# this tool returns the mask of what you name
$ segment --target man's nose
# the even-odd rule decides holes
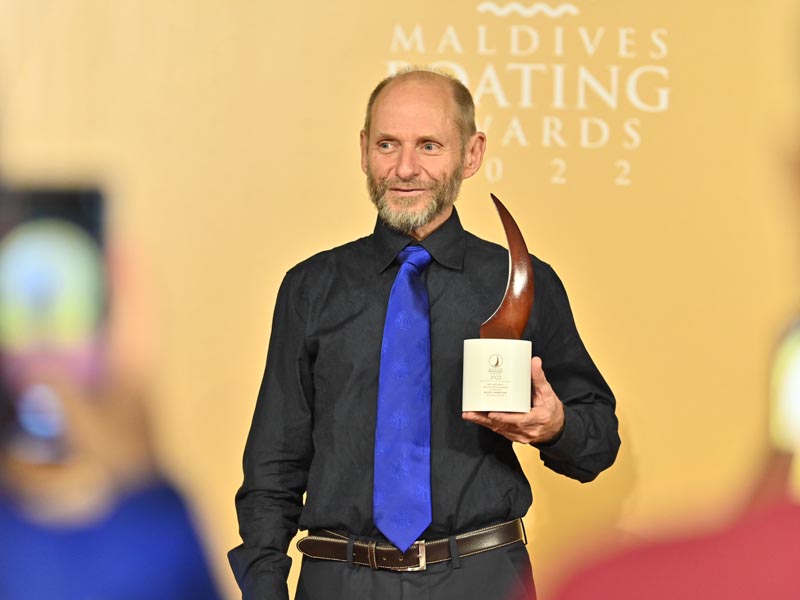
[[[398,162],[396,169],[397,176],[402,179],[409,179],[418,175],[419,167],[418,159],[415,148],[411,147],[403,147],[399,153]]]

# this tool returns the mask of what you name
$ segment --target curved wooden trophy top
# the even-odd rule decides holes
[[[534,288],[533,268],[525,241],[515,221],[506,208],[495,195],[490,195],[499,214],[508,241],[509,251],[509,276],[506,290],[502,301],[492,316],[480,326],[480,338],[509,339],[520,339],[527,323],[533,306]]]

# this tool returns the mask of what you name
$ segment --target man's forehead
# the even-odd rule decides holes
[[[448,124],[455,120],[458,108],[454,99],[450,82],[438,75],[439,79],[416,77],[408,77],[390,82],[380,93],[372,109],[372,117],[374,121],[390,121],[416,115],[421,119],[426,117],[432,119],[437,119]]]
[[[437,98],[444,104],[450,103],[454,106],[455,102],[452,82],[445,77],[434,73],[417,72],[406,75],[402,75],[387,84],[381,91],[376,99],[375,105],[383,104],[389,99],[399,96],[422,94],[427,102]]]

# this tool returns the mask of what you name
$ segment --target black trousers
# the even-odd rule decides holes
[[[521,541],[508,546],[460,559],[460,564],[455,564],[451,561],[429,565],[425,571],[413,572],[396,572],[384,570],[374,570],[367,566],[356,565],[352,566],[339,562],[304,557],[294,600],[536,600],[530,561],[526,548]]]

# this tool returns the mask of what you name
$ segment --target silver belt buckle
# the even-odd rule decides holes
[[[418,565],[414,566],[410,566],[402,569],[401,570],[405,572],[410,572],[421,571],[426,570],[427,565],[426,558],[426,549],[425,540],[421,540],[416,543],[418,548],[418,556],[419,560]]]

